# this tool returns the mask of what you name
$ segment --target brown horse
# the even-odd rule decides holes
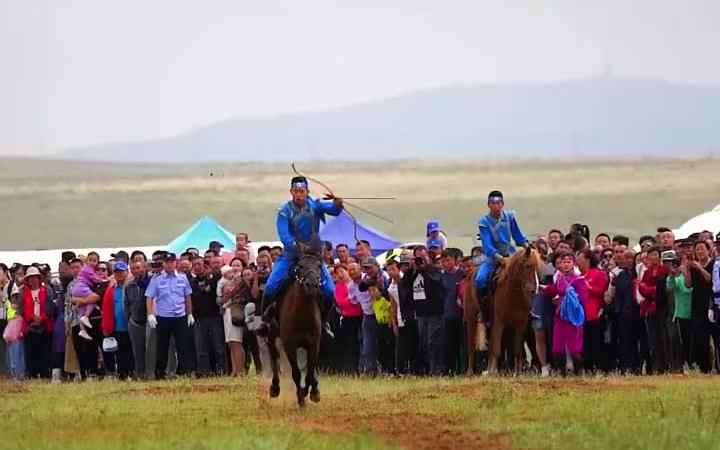
[[[304,253],[291,273],[293,280],[279,301],[279,327],[271,326],[269,331],[268,344],[273,374],[270,397],[278,397],[280,392],[279,377],[279,362],[280,354],[276,342],[278,337],[281,339],[286,356],[291,367],[292,377],[296,387],[297,399],[299,407],[305,407],[305,400],[309,392],[310,400],[317,403],[320,399],[316,369],[320,347],[322,322],[320,306],[321,296],[320,288],[321,282],[321,259],[317,254]],[[307,355],[305,386],[301,384],[301,373],[297,359],[297,349],[304,349]]]
[[[532,297],[537,292],[539,285],[538,275],[543,266],[540,254],[533,247],[529,247],[524,251],[520,251],[505,259],[504,267],[498,274],[492,301],[493,307],[493,323],[490,331],[491,335],[489,348],[490,354],[489,374],[496,374],[498,369],[503,331],[508,327],[512,328],[515,363],[515,375],[519,374],[522,368],[524,339],[526,334],[530,311]]]

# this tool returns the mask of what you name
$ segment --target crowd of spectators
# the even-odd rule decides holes
[[[0,376],[13,379],[92,380],[102,377],[145,380],[179,376],[235,376],[262,370],[261,346],[246,305],[259,305],[265,284],[282,247],[260,247],[256,254],[245,233],[238,233],[232,260],[218,242],[211,242],[205,252],[191,247],[180,255],[159,251],[148,257],[140,251],[113,253],[111,261],[102,261],[95,251],[83,256],[65,251],[55,273],[49,264],[0,264]],[[584,373],[657,374],[696,371],[720,373],[720,237],[705,231],[678,241],[667,227],[639,239],[639,251],[633,250],[627,237],[600,233],[592,240],[587,227],[575,224],[567,233],[554,229],[533,241],[546,263],[541,276],[541,286],[532,303],[526,343],[527,367],[540,373]],[[474,269],[484,260],[482,247],[472,248],[469,254],[449,245],[437,222],[428,222],[426,244],[389,252],[381,265],[366,240],[353,245],[325,242],[323,256],[335,283],[335,308],[327,315],[335,337],[325,336],[321,346],[321,365],[325,372],[368,375],[451,375],[465,373],[468,348],[463,309],[467,283],[474,283]],[[583,308],[583,320],[578,324],[560,315],[560,306],[571,285]]]

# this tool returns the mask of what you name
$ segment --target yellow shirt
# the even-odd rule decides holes
[[[388,300],[383,297],[377,299],[373,299],[372,306],[374,313],[377,322],[381,324],[390,324],[391,318],[391,304]]]

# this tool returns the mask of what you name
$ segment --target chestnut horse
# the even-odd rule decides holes
[[[280,366],[279,362],[280,354],[276,342],[278,337],[280,338],[291,369],[293,380],[296,386],[297,399],[299,407],[305,407],[305,400],[309,392],[310,400],[316,403],[320,401],[320,394],[316,372],[320,347],[322,322],[320,306],[321,296],[320,288],[322,279],[321,268],[322,262],[319,255],[312,253],[303,253],[291,273],[293,280],[279,301],[279,328],[271,325],[268,337],[268,344],[273,375],[269,396],[276,397],[280,394],[279,376]],[[301,372],[298,365],[297,354],[298,349],[304,349],[307,355],[305,386],[301,384]]]
[[[484,330],[484,324],[478,323],[477,317],[480,310],[475,280],[479,267],[476,267],[466,278],[463,294],[463,318],[466,323],[467,355],[467,370],[466,374],[470,376],[474,374],[475,356],[475,352],[479,350],[485,350],[482,348],[478,348],[477,339],[478,328],[481,324]]]
[[[515,362],[515,373],[519,374],[522,368],[524,343],[529,317],[532,297],[537,293],[539,286],[539,280],[538,275],[543,267],[543,262],[539,253],[533,247],[529,247],[525,250],[517,252],[510,257],[505,258],[504,267],[496,276],[496,285],[492,297],[493,322],[490,331],[489,349],[490,353],[488,374],[496,374],[498,370],[502,338],[504,330],[509,327],[513,330],[513,339]],[[467,322],[468,336],[468,374],[473,374],[474,354],[477,328],[478,299],[474,283],[467,283],[465,291],[465,304],[464,317]]]

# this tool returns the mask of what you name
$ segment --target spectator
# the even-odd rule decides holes
[[[611,247],[611,243],[609,235],[608,235],[604,233],[600,233],[596,236],[595,241],[595,245],[601,246],[603,250]]]
[[[192,278],[192,264],[190,260],[186,258],[187,259],[181,259],[178,263],[178,271],[184,274],[190,281]],[[191,254],[187,254],[189,259]]]
[[[686,285],[685,280],[689,275],[689,267],[678,258],[674,250],[669,250],[662,253],[663,260],[669,260],[671,265],[666,283],[666,289],[674,295],[675,304],[674,313],[672,318],[674,331],[669,334],[677,334],[680,348],[679,351],[679,363],[674,361],[673,368],[682,370],[683,363],[686,363],[690,369],[693,363],[690,357],[691,351],[691,324],[692,288]]]
[[[366,287],[363,283],[365,276],[360,267],[357,263],[351,263],[348,267],[348,274],[351,280],[348,286],[349,298],[351,303],[362,306],[363,316],[361,327],[362,343],[359,372],[365,375],[371,375],[376,373],[377,367],[377,323],[372,306],[372,299]]]
[[[194,325],[192,329],[197,363],[197,376],[223,375],[226,371],[225,340],[223,322],[218,302],[218,285],[225,271],[226,276],[233,272],[229,266],[222,266],[222,257],[212,257],[210,271],[196,277],[191,283],[192,314],[195,319]],[[215,367],[211,367],[211,360],[210,349],[214,355]]]
[[[224,247],[224,245],[218,241],[211,241],[208,245],[208,249],[213,252],[214,252],[215,256],[219,256],[221,252]]]
[[[551,253],[556,252],[558,244],[562,241],[563,237],[563,233],[559,230],[555,229],[551,229],[548,233],[547,239],[549,248]]]
[[[247,251],[248,255],[248,264],[244,264],[246,266],[251,263],[255,263],[256,259],[255,253],[253,248],[250,244],[250,240],[248,234],[244,232],[240,232],[236,234],[236,246],[235,248],[236,252],[236,256],[238,250],[243,249]]]
[[[645,235],[640,238],[639,243],[641,251],[646,252],[656,244],[655,238],[649,235]],[[672,250],[672,245],[668,248],[660,248],[661,252],[663,251]]]
[[[443,320],[443,327],[445,347],[445,372],[451,375],[456,375],[464,372],[464,329],[462,317],[462,312],[458,303],[458,286],[465,277],[465,273],[458,267],[457,253],[446,249],[442,254],[441,260],[442,270],[440,274],[444,297]]]
[[[102,329],[105,337],[113,337],[117,343],[117,350],[112,353],[105,353],[105,358],[106,369],[117,374],[120,379],[124,380],[133,375],[133,356],[132,347],[129,335],[128,320],[129,310],[125,310],[125,285],[127,280],[128,268],[127,264],[123,259],[115,264],[113,271],[114,281],[104,292],[102,308],[104,312],[102,316]]]
[[[32,266],[27,269],[24,279],[24,285],[20,291],[20,296],[24,325],[23,330],[28,378],[50,378],[49,372],[51,349],[51,339],[54,322],[54,291],[46,287],[42,282],[43,278],[41,272],[37,267]]]
[[[23,267],[14,266],[14,269],[8,269],[3,264],[4,279],[4,283],[0,283],[0,301],[2,301],[5,316],[7,321],[2,335],[6,350],[2,363],[7,363],[3,371],[7,373],[8,377],[13,380],[24,380],[26,376],[25,351],[23,331],[24,327],[23,315],[19,312],[21,309],[20,289],[18,283],[22,283],[24,276],[24,271]]]
[[[658,288],[666,286],[667,268],[660,263],[660,248],[655,246],[648,249],[646,260],[646,266],[639,285],[639,291],[643,298],[640,304],[640,314],[644,321],[647,334],[651,366],[645,367],[648,374],[656,372],[661,373],[665,372],[665,348],[667,341],[664,324],[666,316],[666,305],[663,305],[659,296]]]
[[[583,361],[586,369],[593,373],[601,369],[605,359],[604,350],[604,342],[605,322],[602,312],[605,296],[609,283],[607,274],[598,268],[599,260],[593,252],[586,250],[577,255],[577,266],[587,282],[588,294],[587,300],[583,305],[585,313],[585,322],[583,332]],[[610,242],[608,237],[607,243],[609,247]]]
[[[180,363],[178,370],[179,374],[190,369],[191,363],[188,359],[188,347],[190,343],[190,328],[195,322],[192,312],[192,303],[191,298],[192,290],[186,276],[177,272],[175,254],[167,253],[163,258],[163,272],[151,280],[146,291],[146,304],[148,313],[147,322],[150,327],[157,329],[157,355],[155,371],[157,379],[164,379],[171,336],[174,337]]]
[[[535,344],[535,352],[537,356],[541,371],[541,376],[546,377],[550,375],[550,367],[548,363],[547,355],[551,349],[551,341],[553,326],[553,308],[552,301],[541,292],[539,292],[532,298],[531,309],[531,315],[532,319],[531,324],[534,332]],[[559,266],[559,260],[562,254],[558,253],[554,253],[550,255],[552,259],[544,265],[539,282],[543,285],[549,285],[553,283],[556,267]]]
[[[231,269],[234,275],[242,274],[241,273],[244,267],[245,267],[241,259],[237,257],[234,257],[230,262],[229,266]]]
[[[132,278],[125,283],[124,306],[124,310],[128,316],[128,336],[130,340],[134,359],[134,372],[136,377],[141,380],[146,380],[149,376],[147,368],[151,365],[146,360],[148,356],[147,347],[148,340],[147,335],[148,331],[146,326],[147,320],[147,309],[144,294],[150,280],[144,266],[143,261],[135,260],[130,266],[130,270]]]
[[[484,262],[485,258],[484,250],[482,246],[476,246],[471,249],[471,257],[474,265],[479,266]]]
[[[426,228],[426,246],[430,249],[430,241],[437,242],[439,248],[441,252],[448,246],[447,238],[440,228],[440,225],[438,221],[428,221]]]
[[[225,336],[225,341],[228,346],[230,351],[231,369],[230,373],[233,378],[240,375],[245,366],[245,355],[243,345],[243,341],[245,336],[243,325],[237,323],[238,320],[243,320],[236,316],[235,324],[233,321],[233,310],[241,307],[244,314],[244,306],[249,300],[250,295],[249,290],[249,286],[243,280],[242,272],[236,273],[232,270],[224,270],[223,278],[217,285],[218,290],[217,294],[218,302],[222,301],[223,319],[223,324]]]
[[[706,242],[697,242],[694,246],[694,254],[690,252],[686,254],[686,263],[690,269],[690,277],[685,280],[686,286],[692,288],[692,304],[691,308],[693,336],[693,350],[696,363],[703,373],[711,373],[709,341],[711,324],[717,321],[713,307],[712,274],[714,262],[710,258],[710,248]],[[714,342],[717,347],[718,342]]]
[[[372,252],[370,244],[367,240],[361,240],[356,243],[356,250],[355,257],[357,261],[361,261],[364,259],[372,256]]]
[[[357,372],[360,360],[360,339],[363,316],[363,310],[361,306],[352,302],[349,297],[349,286],[352,280],[343,266],[339,265],[335,267],[333,274],[335,285],[335,302],[341,313],[340,328],[337,338],[339,342],[340,348],[345,349],[339,362],[339,368],[341,372],[349,374]]]
[[[377,334],[378,358],[380,362],[382,371],[389,374],[395,372],[395,359],[394,352],[395,346],[391,320],[391,306],[390,301],[383,296],[384,286],[375,278],[369,278],[366,282],[368,291],[372,300],[372,305],[377,326]]]
[[[327,266],[333,266],[335,260],[333,256],[333,247],[331,241],[323,241],[323,251],[322,255],[323,261]]]
[[[631,250],[627,250],[621,255],[615,255],[619,270],[615,276],[611,278],[613,287],[613,296],[612,300],[618,321],[619,347],[619,366],[622,373],[640,375],[640,356],[638,350],[642,323],[640,317],[640,309],[635,296],[637,280],[637,275],[635,271],[635,253]]]
[[[108,283],[110,280],[110,268],[108,263],[103,261],[97,262],[96,270],[98,278],[100,283]]]
[[[442,349],[442,319],[444,307],[444,302],[440,272],[436,267],[432,265],[427,255],[427,250],[423,247],[416,247],[414,251],[414,267],[407,271],[402,280],[403,291],[407,301],[414,302],[415,314],[418,326],[418,357],[421,364],[420,370],[424,373],[436,375],[442,371],[443,364]]]
[[[239,259],[242,263],[243,268],[244,267],[248,267],[250,264],[250,254],[247,249],[243,248],[236,250],[235,254],[235,258]]]
[[[255,305],[255,309],[258,309],[260,300],[262,297],[263,290],[269,276],[270,272],[264,265],[262,275],[258,268],[246,268],[242,270],[242,278],[247,286],[250,286],[250,293],[245,304],[251,303]],[[255,365],[256,373],[260,374],[262,370],[262,364],[260,356],[260,349],[256,334],[244,332],[242,342],[244,353],[244,363],[245,373],[249,372],[251,361]],[[260,258],[260,264],[264,260]],[[245,330],[248,330],[246,325]]]
[[[375,257],[368,257],[363,259],[361,264],[363,272],[365,276],[364,279],[374,279],[378,282],[380,287],[384,290],[389,283],[389,278],[387,274],[381,270],[381,269]]]
[[[582,360],[583,326],[576,326],[568,320],[560,315],[561,304],[565,299],[565,295],[570,287],[574,288],[581,304],[586,305],[588,297],[588,288],[586,280],[576,272],[576,257],[570,253],[561,255],[559,271],[555,283],[544,288],[545,294],[552,299],[556,307],[554,319],[553,340],[553,353],[559,367],[564,367],[566,349],[570,353],[576,373],[581,373],[583,365]]]
[[[346,266],[349,264],[349,256],[350,258],[349,249],[347,244],[341,243],[336,246],[337,259],[335,260],[335,264],[340,264]]]
[[[284,250],[283,247],[278,245],[279,246],[273,246],[271,249],[271,256],[273,263],[275,263],[277,259],[281,256]]]
[[[390,260],[386,266],[387,271],[391,281],[388,290],[391,303],[391,317],[396,346],[395,351],[397,372],[401,374],[416,373],[417,346],[418,338],[417,325],[413,310],[405,299],[402,285],[403,271],[408,269],[410,259],[405,256],[400,256],[399,260]]]
[[[203,258],[199,256],[195,256],[191,261],[191,274],[190,281],[191,281],[200,275],[203,275],[206,270],[205,262]]]

